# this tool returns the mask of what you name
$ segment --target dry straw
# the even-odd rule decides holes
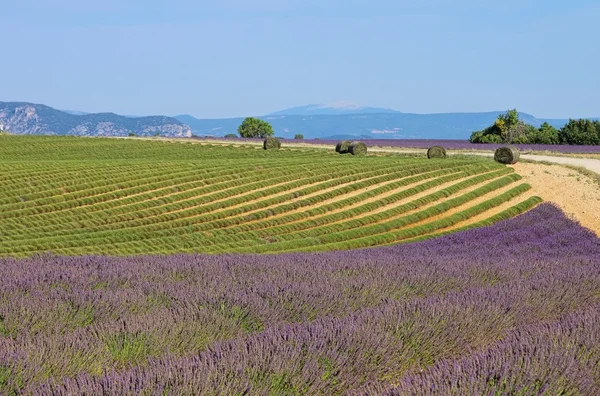
[[[367,151],[367,147],[365,143],[361,142],[356,142],[356,141],[351,143],[347,151],[353,155],[366,155]]]
[[[338,142],[335,148],[335,150],[337,153],[344,154],[348,153],[349,145],[350,147],[351,142],[347,140],[343,140]]]
[[[272,149],[279,150],[281,146],[279,139],[272,137],[268,137],[264,140],[263,147],[266,150]]]
[[[518,162],[520,158],[520,153],[519,149],[513,146],[504,146],[506,147],[501,147],[496,150],[494,156],[495,161],[504,164],[514,164]]]
[[[446,151],[444,147],[440,146],[433,146],[429,148],[427,152],[427,156],[429,159],[446,158]]]

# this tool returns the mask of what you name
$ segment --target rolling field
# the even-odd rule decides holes
[[[414,241],[476,226],[488,225],[531,209],[541,201],[512,169],[485,159],[457,159],[435,160],[394,156],[344,156],[322,150],[290,149],[273,152],[253,147],[192,144],[134,140],[55,137],[1,136],[0,144],[0,255],[23,257],[45,252],[66,255],[122,255],[192,253],[269,253],[351,249]]]
[[[600,241],[595,234],[567,217],[558,207],[541,201],[514,170],[485,158],[449,158],[442,160],[383,154],[360,157],[304,148],[267,151],[254,147],[116,139],[0,136],[0,395],[521,395],[600,395]],[[572,190],[575,181],[560,188]],[[522,174],[534,184],[534,175]]]
[[[545,203],[523,215],[483,228],[470,230],[421,242],[353,251],[267,255],[192,255],[113,257],[92,256],[78,257],[38,256],[26,259],[0,258],[0,394],[53,395],[337,395],[341,394],[438,395],[595,395],[600,393],[600,248],[598,237],[565,217],[556,207]]]

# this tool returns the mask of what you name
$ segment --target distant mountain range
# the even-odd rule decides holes
[[[273,127],[277,136],[288,138],[293,138],[295,134],[302,134],[305,138],[338,139],[468,139],[473,131],[480,130],[492,125],[498,115],[505,111],[499,111],[476,113],[453,113],[423,114],[403,113],[395,110],[355,106],[308,105],[280,111],[259,118],[269,122]],[[236,132],[243,118],[215,119],[198,119],[188,115],[181,115],[174,118],[190,126],[194,135],[205,136],[222,136]],[[569,121],[565,119],[539,119],[529,114],[521,113],[521,117],[525,122],[537,127],[546,122],[559,128]]]
[[[102,113],[92,114],[80,112],[67,112],[54,109],[45,105],[21,102],[0,102],[0,129],[16,134],[65,135],[90,136],[126,136],[132,133],[142,136],[152,136],[157,135],[173,137],[190,137],[192,133],[190,127],[171,117],[161,116],[154,116],[133,118],[109,113]]]
[[[338,115],[361,114],[384,114],[393,113],[400,114],[401,112],[391,109],[372,107],[364,107],[354,103],[348,102],[337,102],[329,104],[314,104],[292,108],[268,114],[268,116],[291,115],[302,115],[306,116],[311,115]]]
[[[488,127],[503,112],[419,114],[405,113],[390,109],[359,106],[345,101],[326,105],[316,104],[292,108],[275,112],[265,116],[258,117],[272,124],[277,137],[292,138],[297,134],[302,134],[305,138],[338,139],[468,139],[472,132]],[[123,116],[110,113],[91,114],[79,111],[60,111],[44,105],[18,102],[0,102],[0,128],[16,134],[40,134],[114,136],[125,136],[131,133],[143,136],[151,136],[157,133],[162,136],[173,137],[208,136],[220,137],[230,134],[235,134],[243,118],[207,119],[199,119],[189,115],[181,115],[173,117],[159,116]],[[526,123],[536,126],[546,122],[558,128],[567,123],[568,119],[540,119],[530,114],[520,113],[521,117]]]

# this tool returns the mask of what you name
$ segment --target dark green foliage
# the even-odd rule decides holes
[[[251,117],[247,117],[238,128],[238,132],[241,137],[246,138],[263,138],[271,136],[275,133],[272,127],[268,122],[255,118]]]
[[[276,138],[271,137],[267,137],[264,141],[263,144],[263,148],[266,150],[273,150],[271,149],[279,150],[281,146],[280,140]]]
[[[238,138],[238,135],[234,134],[227,134],[223,137],[228,138]]]
[[[302,140],[304,139],[304,135],[302,134],[295,134],[294,139],[297,140]]]
[[[128,136],[131,137],[137,136],[135,133],[131,132],[130,133],[129,131]]]
[[[335,150],[338,153],[343,154],[348,153],[349,145],[350,147],[351,142],[346,140],[342,140],[337,143]]]
[[[483,143],[500,144],[502,141],[500,135],[494,134],[489,134],[481,137],[481,139],[479,142],[473,141],[473,143]]]
[[[504,164],[514,164],[518,162],[520,158],[520,152],[517,147],[511,146],[507,146],[499,148],[495,151],[494,159],[498,162]]]
[[[571,119],[559,132],[559,140],[561,144],[584,145],[596,145],[600,144],[600,121],[592,121],[584,119],[575,120]]]
[[[528,133],[528,144],[559,144],[559,131],[555,128],[546,122],[544,122],[539,129],[534,129]]]
[[[525,123],[519,119],[519,114],[516,109],[512,110],[508,110],[506,113],[499,115],[493,125],[481,131],[473,132],[470,138],[470,143],[507,143],[524,144],[529,143],[528,136],[537,130],[532,126]]]
[[[365,143],[361,142],[355,142],[357,141],[353,142],[352,142],[348,148],[348,152],[353,155],[366,155],[367,151],[367,147]]]
[[[427,153],[427,157],[430,159],[435,158],[446,158],[446,151],[444,147],[440,146],[433,146],[428,149]]]
[[[484,143],[529,144],[558,144],[581,145],[600,145],[600,121],[593,121],[585,119],[574,120],[572,119],[559,131],[545,121],[539,128],[526,124],[518,118],[518,113],[514,110],[509,110],[507,113],[500,115],[493,125],[481,131],[473,132],[469,140],[472,143]]]

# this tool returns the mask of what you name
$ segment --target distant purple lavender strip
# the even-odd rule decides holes
[[[378,146],[410,148],[417,149],[427,149],[432,146],[439,145],[447,149],[466,150],[473,150],[494,151],[498,148],[506,145],[500,144],[473,144],[466,140],[420,139],[367,139],[362,141],[369,147]],[[593,154],[600,153],[600,145],[591,145],[587,146],[573,145],[553,145],[531,144],[515,144],[522,151],[550,151],[568,154]],[[302,140],[286,139],[282,139],[282,143],[290,143],[299,142],[311,144],[327,144],[335,146],[339,140],[332,140],[308,139]],[[248,139],[254,141],[263,141],[260,139]],[[212,138],[205,138],[204,139],[209,140]]]

